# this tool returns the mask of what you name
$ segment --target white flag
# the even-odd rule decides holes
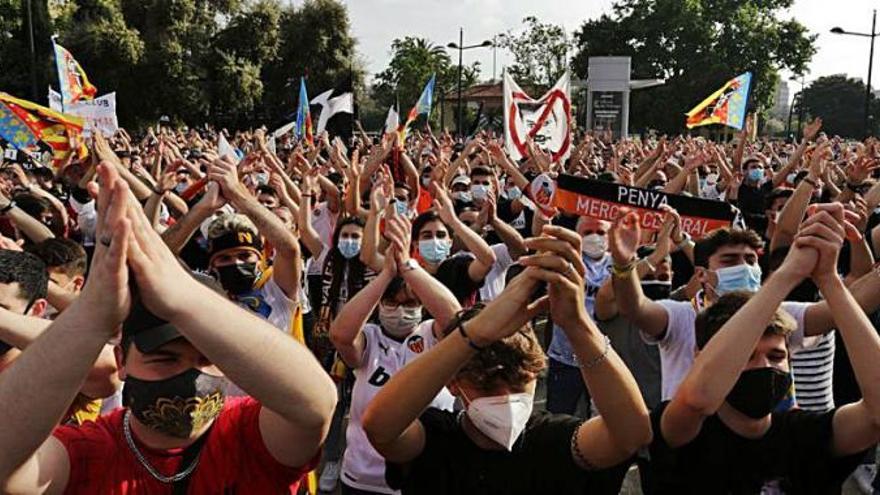
[[[334,90],[330,90],[319,95],[311,100],[310,104],[315,105],[321,105],[321,110],[315,132],[316,135],[322,133],[326,127],[327,123],[332,116],[338,113],[353,113],[353,102],[352,93],[345,93],[337,97],[331,99],[330,96]]]
[[[510,157],[515,161],[527,156],[527,147],[529,140],[534,141],[537,146],[551,154],[554,162],[564,160],[569,156],[571,149],[571,134],[570,74],[566,72],[553,87],[539,99],[534,99],[526,94],[510,76],[506,71],[503,79],[505,147]]]
[[[389,109],[385,122],[384,133],[385,134],[392,132],[396,132],[399,126],[399,117],[398,113],[392,105]]]
[[[221,133],[218,140],[218,154],[222,157],[228,157],[232,162],[236,164],[239,162],[238,157],[233,148],[222,133]]]

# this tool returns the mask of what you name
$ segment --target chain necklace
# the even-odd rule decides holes
[[[137,459],[146,470],[157,480],[163,483],[174,483],[184,479],[192,473],[197,466],[199,462],[200,455],[195,458],[189,466],[182,471],[172,476],[168,477],[164,476],[151,466],[134,442],[131,432],[130,423],[131,409],[125,411],[123,422],[123,429],[125,438],[129,447]]]

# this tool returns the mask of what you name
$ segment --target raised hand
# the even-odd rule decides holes
[[[637,251],[641,237],[641,229],[639,223],[640,218],[637,213],[623,207],[609,232],[609,248],[615,264],[623,266],[635,260]]]
[[[816,117],[815,119],[807,124],[804,130],[804,140],[811,141],[815,139],[821,129],[822,125],[822,120],[820,117]]]
[[[126,215],[131,207],[141,208],[129,191],[128,184],[120,178],[118,172],[112,163],[102,162],[96,167],[101,186],[94,182],[89,183],[88,190],[96,200],[97,215],[96,234],[97,240],[88,279],[75,304],[85,304],[100,329],[104,329],[109,337],[113,335],[130,310],[131,298],[127,262],[132,233],[132,224]],[[145,227],[155,234],[148,220]]]
[[[213,181],[212,181],[207,184],[205,193],[199,201],[199,205],[204,207],[207,211],[215,211],[222,207],[226,204],[226,198],[221,194],[221,190],[219,184]]]
[[[410,258],[411,223],[408,219],[395,213],[386,217],[385,232],[385,236],[391,243],[389,250],[393,248],[393,256],[397,264],[398,268]],[[391,257],[386,252],[386,260]]]
[[[582,328],[588,319],[584,303],[584,278],[585,268],[580,254],[581,246],[581,238],[576,232],[557,226],[545,225],[541,237],[526,239],[526,245],[531,249],[537,250],[537,254],[520,258],[520,263],[527,267],[523,275],[548,284],[549,307],[552,319],[566,330]]]
[[[450,198],[448,193],[445,188],[438,186],[436,182],[432,182],[431,187],[434,198],[433,204],[433,208],[437,210],[438,214],[443,222],[448,225],[452,225],[457,219],[452,200]]]
[[[842,244],[846,238],[855,239],[861,239],[861,234],[851,222],[858,221],[858,215],[851,211],[846,211],[841,203],[811,205],[807,211],[807,218],[801,225],[797,236],[794,245],[800,248],[813,248],[816,259],[812,264],[806,262],[811,259],[802,254],[802,259],[796,259],[791,263],[796,265],[787,269],[803,277],[810,276],[820,287],[825,283],[837,278],[837,260]],[[787,258],[783,265],[790,263]]]
[[[217,182],[220,186],[223,194],[229,200],[240,196],[246,192],[239,180],[236,165],[226,158],[220,158],[212,162],[208,170],[208,178],[213,181]]]
[[[854,184],[860,184],[865,181],[872,172],[880,167],[880,163],[870,157],[865,156],[859,158],[847,168],[847,179]]]

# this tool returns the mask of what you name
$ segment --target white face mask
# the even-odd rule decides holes
[[[582,249],[582,253],[591,258],[598,259],[605,255],[607,248],[607,238],[604,236],[597,233],[594,233],[583,236]]]
[[[404,337],[410,334],[413,330],[422,320],[422,306],[411,308],[400,305],[395,308],[390,308],[380,302],[379,309],[379,320],[382,328],[390,334],[396,337]]]
[[[531,415],[533,407],[533,393],[525,392],[507,395],[477,398],[467,404],[466,414],[475,427],[486,436],[500,445],[511,451],[514,444],[523,431]]]

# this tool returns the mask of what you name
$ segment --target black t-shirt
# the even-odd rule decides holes
[[[738,190],[737,204],[741,211],[746,214],[757,215],[763,215],[765,208],[765,197],[771,193],[773,189],[773,184],[771,179],[756,187],[743,183]]]
[[[570,448],[571,437],[582,419],[572,416],[541,411],[533,413],[524,431],[514,445],[511,452],[483,450],[471,441],[462,429],[458,413],[429,408],[420,418],[426,433],[424,450],[416,459],[404,465],[388,463],[386,467],[386,480],[390,487],[401,490],[404,495],[463,494],[497,495],[536,494],[618,494],[629,463],[602,471],[586,471],[575,464]]]
[[[439,281],[451,291],[461,305],[469,307],[474,304],[477,292],[482,285],[482,281],[476,283],[469,277],[468,270],[470,266],[476,259],[474,255],[470,253],[461,252],[453,255],[444,260],[438,268],[435,277]]]
[[[531,233],[534,211],[524,205],[520,213],[515,213],[513,209],[513,201],[501,198],[498,198],[497,215],[501,220],[510,225],[516,230],[525,238],[532,237]],[[490,242],[490,245],[494,243]]]
[[[831,448],[834,410],[821,414],[797,409],[772,414],[772,426],[762,438],[753,440],[739,436],[726,426],[717,415],[706,418],[697,437],[687,445],[674,449],[665,443],[660,425],[661,416],[668,402],[664,402],[652,412],[653,441],[650,447],[651,475],[655,494],[758,494],[766,482],[778,480],[782,489],[789,495],[809,493],[813,494],[838,493],[843,482],[861,461],[864,453],[838,458],[832,457]]]

